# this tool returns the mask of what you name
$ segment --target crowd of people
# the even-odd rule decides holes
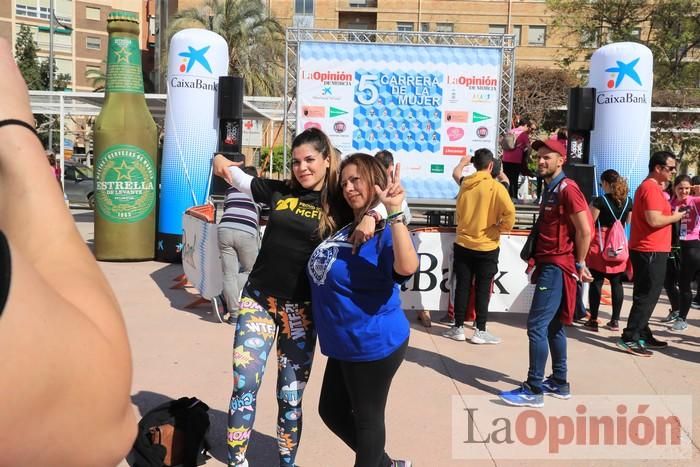
[[[411,467],[411,461],[394,459],[385,450],[385,411],[391,383],[405,356],[411,331],[400,301],[400,286],[418,269],[418,257],[407,226],[410,217],[401,180],[401,168],[389,154],[351,154],[342,159],[322,130],[310,128],[297,135],[292,144],[292,174],[289,180],[260,179],[254,170],[217,155],[212,161],[215,173],[230,183],[218,232],[224,267],[224,298],[234,332],[232,393],[229,406],[227,438],[229,466],[247,466],[246,453],[255,418],[257,398],[268,356],[276,344],[279,465],[294,467],[302,431],[302,399],[314,362],[316,340],[327,360],[319,403],[320,418],[355,454],[355,467]],[[61,200],[55,170],[46,172],[46,156],[34,131],[26,86],[12,58],[8,44],[0,38],[0,90],[6,98],[0,108],[0,124],[6,155],[21,152],[27,157],[0,157],[0,352],[17,358],[2,359],[0,373],[13,383],[5,388],[5,397],[13,403],[0,413],[0,431],[34,434],[0,438],[3,462],[13,464],[113,465],[120,461],[134,439],[136,425],[130,402],[131,360],[125,328],[115,297]],[[624,278],[634,277],[632,308],[616,347],[643,358],[669,345],[654,337],[648,322],[665,286],[672,306],[665,320],[674,331],[684,332],[693,302],[692,283],[700,271],[700,183],[684,175],[676,176],[676,158],[668,151],[655,152],[649,160],[649,174],[631,200],[626,180],[613,169],[601,172],[602,195],[588,204],[578,184],[565,175],[566,143],[561,134],[531,142],[528,134],[537,128],[525,120],[509,151],[537,151],[537,174],[543,181],[539,217],[523,252],[536,287],[527,322],[529,364],[526,379],[519,387],[498,394],[507,405],[543,407],[545,395],[566,399],[572,397],[567,372],[566,325],[573,323],[579,283],[589,282],[590,315],[583,327],[597,332],[603,282],[610,281],[613,313],[606,328],[620,330]],[[500,162],[489,149],[481,149],[459,163],[452,175],[460,186],[456,202],[457,226],[454,248],[455,318],[445,337],[463,341],[467,304],[473,296],[476,315],[472,344],[498,344],[501,340],[487,329],[491,284],[498,267],[500,235],[513,229],[515,214],[512,191],[524,163],[513,156]],[[34,449],[35,439],[59,440],[46,449]],[[552,373],[545,377],[547,359],[551,353]],[[630,223],[630,241],[619,232]],[[17,174],[33,172],[32,181]],[[261,241],[260,222],[267,224]],[[32,194],[10,198],[12,192]],[[24,330],[34,330],[30,340]]]

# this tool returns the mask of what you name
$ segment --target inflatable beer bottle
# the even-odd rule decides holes
[[[157,143],[157,127],[147,107],[144,95],[139,37],[138,15],[128,12],[114,11],[107,17],[109,37],[105,101],[95,125],[95,181],[96,185],[95,232],[95,254],[98,260],[125,261],[146,260],[154,258],[155,236],[157,169],[156,159]]]

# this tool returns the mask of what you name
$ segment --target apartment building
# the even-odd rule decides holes
[[[143,0],[120,0],[116,2],[108,0],[54,0],[54,31],[53,42],[54,58],[58,73],[64,73],[70,76],[69,90],[82,91],[90,91],[94,88],[91,83],[85,76],[87,71],[92,69],[105,71],[108,40],[107,25],[107,16],[115,7],[121,10],[132,11],[139,15],[142,32],[140,42],[145,70],[150,70],[153,65],[153,54],[152,50],[155,40],[152,20],[155,16],[153,1]],[[50,0],[0,0],[0,36],[10,40],[13,48],[20,28],[24,24],[31,28],[37,47],[37,53],[40,59],[47,60],[49,55],[50,41]]]
[[[440,32],[451,33],[476,33],[515,34],[516,58],[518,64],[545,67],[554,66],[561,40],[548,25],[549,15],[544,0],[266,0],[270,13],[286,26],[372,30]]]

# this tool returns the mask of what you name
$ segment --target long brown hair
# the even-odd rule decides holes
[[[625,178],[621,176],[618,172],[612,169],[608,169],[601,174],[601,181],[605,181],[610,185],[611,189],[610,193],[614,201],[617,203],[618,207],[622,207],[628,196],[629,190],[627,182]]]
[[[352,164],[356,166],[360,177],[367,183],[370,189],[370,198],[364,209],[363,213],[375,206],[380,201],[374,189],[375,184],[384,190],[388,183],[386,170],[380,161],[376,158],[364,153],[355,153],[346,157],[342,162],[340,166],[340,174],[342,174],[343,169],[347,166]],[[344,205],[347,204],[343,198]]]
[[[340,159],[326,134],[319,129],[313,127],[303,131],[294,138],[291,148],[292,151],[301,145],[308,144],[321,154],[324,159],[329,160],[329,167],[326,168],[326,172],[321,190],[321,211],[318,232],[321,238],[324,238],[331,234],[337,227],[337,223],[332,214],[332,207],[340,193],[339,187]],[[292,177],[290,181],[291,186],[296,189],[302,188],[292,171]]]

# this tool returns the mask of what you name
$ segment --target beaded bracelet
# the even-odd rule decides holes
[[[36,130],[33,126],[26,122],[21,120],[15,119],[7,119],[3,120],[0,120],[0,127],[10,125],[17,125],[25,128],[29,130],[41,141],[39,136]]]

